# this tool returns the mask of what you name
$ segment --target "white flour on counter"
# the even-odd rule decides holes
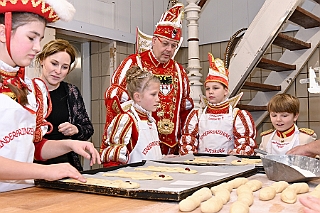
[[[301,173],[304,177],[316,177],[316,175],[310,171],[303,169],[297,166],[291,165],[290,167],[294,168],[296,170]]]

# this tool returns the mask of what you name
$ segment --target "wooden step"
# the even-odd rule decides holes
[[[313,0],[316,2],[320,4],[320,0]]]
[[[273,91],[281,91],[281,86],[277,86],[266,84],[259,83],[253,82],[245,82],[242,88],[243,89],[254,90],[266,92]]]
[[[289,20],[305,28],[306,29],[310,28],[319,27],[320,25],[320,18],[309,12],[300,7],[297,7],[293,14],[290,16]]]
[[[292,37],[284,34],[285,33],[279,33],[275,40],[274,40],[273,44],[290,50],[291,51],[296,50],[307,49],[311,48],[311,44]]]
[[[264,58],[261,58],[260,62],[258,63],[257,67],[260,68],[268,70],[271,70],[279,72],[284,71],[295,70],[296,68],[296,66],[294,65],[287,64],[280,62]]]
[[[255,111],[267,111],[267,106],[257,106],[249,105],[237,104],[237,106],[236,107],[242,110],[246,110],[250,112]]]

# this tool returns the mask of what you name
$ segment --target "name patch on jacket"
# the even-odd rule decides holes
[[[17,138],[21,136],[22,135],[34,135],[34,129],[32,128],[22,128],[18,129],[9,133],[6,137],[5,135],[1,140],[0,138],[0,148],[1,148],[6,144],[10,143],[14,138]]]
[[[204,132],[200,137],[201,140],[205,137],[211,134],[214,135],[220,135],[225,137],[229,140],[231,141],[232,139],[231,135],[221,130],[208,130]]]
[[[159,141],[155,141],[150,143],[144,148],[144,149],[142,153],[142,154],[147,155],[148,153],[153,147],[158,146],[159,146]]]

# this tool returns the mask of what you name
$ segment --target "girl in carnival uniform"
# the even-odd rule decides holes
[[[43,160],[55,157],[71,151],[74,151],[89,159],[92,154],[91,164],[100,162],[99,155],[91,143],[82,141],[75,142],[71,140],[52,141],[44,139],[43,135],[47,133],[49,123],[44,119],[49,115],[51,108],[50,100],[47,89],[44,82],[39,79],[31,80],[24,76],[24,67],[29,65],[35,56],[40,50],[40,42],[44,35],[46,22],[53,22],[59,19],[69,20],[72,18],[75,11],[73,6],[65,0],[39,0],[36,5],[33,0],[18,0],[14,1],[3,1],[0,6],[0,104],[0,112],[1,116],[0,127],[0,191],[8,191],[32,186],[34,182],[30,179],[39,179],[54,180],[66,177],[70,177],[85,182],[84,177],[73,167],[69,164],[42,165],[33,163],[34,157],[38,160]]]
[[[224,66],[222,59],[214,59],[211,53],[208,54],[210,67],[208,75],[205,81],[205,88],[206,98],[204,101],[205,107],[201,109],[195,109],[191,111],[187,118],[186,123],[183,129],[183,134],[179,143],[180,147],[179,151],[181,156],[190,153],[204,153],[217,154],[221,153],[226,154],[251,155],[255,154],[256,143],[255,139],[256,135],[256,131],[253,119],[249,112],[234,107],[239,100],[242,94],[232,99],[228,99],[228,71]]]
[[[118,114],[113,120],[109,126],[106,133],[107,139],[103,142],[107,147],[102,151],[101,160],[106,166],[123,164],[137,162],[144,160],[154,160],[161,159],[162,155],[159,143],[159,140],[157,128],[155,121],[151,113],[155,111],[159,105],[160,100],[159,98],[160,82],[159,78],[154,75],[150,72],[137,66],[133,66],[126,72],[127,88],[131,100],[123,103],[120,107],[119,101],[115,96],[114,100],[114,104],[117,104],[119,109]]]

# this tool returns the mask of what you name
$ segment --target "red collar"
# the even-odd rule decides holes
[[[227,102],[225,102],[221,104],[215,105],[207,104],[207,109],[206,113],[209,114],[225,114],[229,112],[229,102],[225,101]]]
[[[290,137],[295,131],[295,127],[293,124],[292,127],[291,127],[287,130],[282,132],[280,131],[276,131],[277,136],[281,138],[283,138]]]

